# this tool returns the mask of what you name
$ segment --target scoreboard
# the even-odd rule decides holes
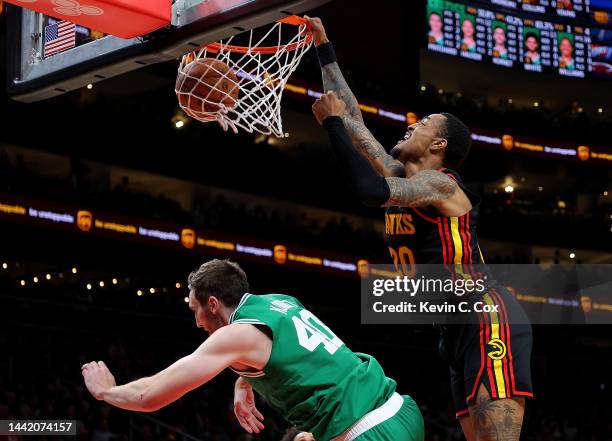
[[[578,18],[588,18],[589,8],[589,0],[488,0],[483,3],[487,3],[494,7],[498,6],[524,12],[544,14],[551,16]]]
[[[591,42],[591,30],[588,25],[589,9],[589,0],[488,0],[484,2],[467,4],[446,0],[428,0],[427,15],[429,28],[428,37],[428,50],[478,61],[486,62],[507,68],[517,68],[532,72],[556,73],[563,76],[583,78],[589,76],[592,69]]]

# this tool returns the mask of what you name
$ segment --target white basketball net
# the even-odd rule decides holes
[[[240,38],[248,37],[248,42],[239,47],[231,45],[236,35],[215,44],[205,46],[194,52],[183,57],[179,67],[175,89],[181,108],[190,116],[202,122],[217,121],[225,131],[230,127],[236,134],[240,128],[250,133],[257,132],[278,137],[284,137],[281,115],[281,99],[284,88],[289,77],[299,64],[304,54],[312,45],[311,33],[301,19],[298,24],[290,24],[280,21],[273,23],[267,32],[254,34],[255,30],[246,31]],[[208,64],[209,68],[197,78],[190,76],[190,63],[196,63],[204,58],[218,60],[229,66],[235,75],[237,81],[214,67],[214,62]],[[197,85],[207,76],[220,76],[216,84],[206,83],[211,92],[206,96],[194,95]],[[225,80],[230,82],[229,92],[218,87]],[[226,102],[236,104],[232,107],[221,104],[220,96],[227,97]],[[235,99],[230,94],[235,85],[239,90],[239,96]],[[193,83],[193,87],[186,89],[183,84],[189,77]]]

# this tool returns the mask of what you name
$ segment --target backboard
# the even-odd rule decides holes
[[[152,64],[176,59],[202,45],[214,42],[249,29],[258,27],[290,15],[296,15],[325,3],[330,0],[174,0],[172,7],[172,24],[150,34],[130,39],[123,39],[108,35],[104,35],[80,26],[76,27],[76,46],[70,49],[50,55],[44,53],[44,29],[58,20],[24,8],[7,5],[7,11],[8,93],[14,99],[24,102],[32,102],[52,97]]]

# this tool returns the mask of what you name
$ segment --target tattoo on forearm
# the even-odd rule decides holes
[[[325,92],[334,91],[339,98],[344,101],[347,107],[347,110],[350,116],[362,122],[364,121],[356,98],[347,83],[341,71],[337,62],[336,62],[325,65],[322,69],[322,75],[324,90]]]
[[[457,183],[451,178],[445,174],[434,170],[424,170],[409,178],[387,177],[386,180],[390,189],[390,195],[389,199],[383,206],[406,206],[413,207],[430,205],[435,202],[448,199],[457,191]]]
[[[395,160],[386,152],[384,148],[374,137],[364,124],[363,117],[357,100],[347,83],[337,63],[335,62],[326,65],[322,69],[322,75],[324,90],[325,92],[334,91],[341,100],[346,103],[347,113],[342,118],[346,129],[353,142],[358,149],[366,158],[374,163],[376,167],[382,174],[392,176],[404,176],[404,167],[400,162]]]
[[[346,115],[342,118],[345,127],[358,149],[362,151],[369,159],[377,160],[383,157],[387,154],[382,145],[376,140],[365,126],[364,124]]]
[[[470,413],[473,419],[474,425],[479,440],[486,441],[518,441],[520,436],[522,421],[522,416],[507,402],[494,401],[488,397],[479,397],[475,405],[471,408]]]

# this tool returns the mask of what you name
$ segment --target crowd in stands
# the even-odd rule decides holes
[[[325,221],[310,215],[306,206],[301,209],[291,209],[281,204],[275,205],[248,202],[248,198],[235,200],[221,193],[208,197],[199,197],[194,203],[194,209],[188,212],[182,209],[180,204],[162,193],[156,194],[152,187],[148,193],[133,190],[126,175],[112,188],[108,181],[94,179],[87,165],[77,160],[72,160],[70,173],[66,176],[42,176],[30,170],[22,155],[18,154],[10,159],[6,152],[0,149],[0,191],[10,194],[27,196],[130,215],[194,226],[198,228],[224,231],[308,246],[329,247],[331,242],[336,251],[368,257],[373,260],[386,261],[387,254],[384,244],[382,227],[378,229],[356,225],[341,212]],[[520,243],[537,243],[527,239],[530,232],[544,231],[548,234],[537,234],[540,245],[563,246],[562,240],[572,240],[571,236],[567,237],[561,232],[584,230],[582,243],[568,246],[588,246],[588,233],[594,237],[593,243],[602,245],[600,233],[607,229],[607,217],[581,217],[568,210],[560,210],[551,205],[549,211],[544,204],[528,207],[519,203],[509,204],[509,195],[492,194],[485,196],[481,209],[484,219],[479,225],[481,237],[505,240],[515,240]],[[513,259],[513,263],[529,263],[533,257],[525,256],[519,260]],[[509,256],[490,256],[500,263]],[[528,231],[519,226],[526,223],[530,224]],[[509,228],[500,228],[503,224]]]

